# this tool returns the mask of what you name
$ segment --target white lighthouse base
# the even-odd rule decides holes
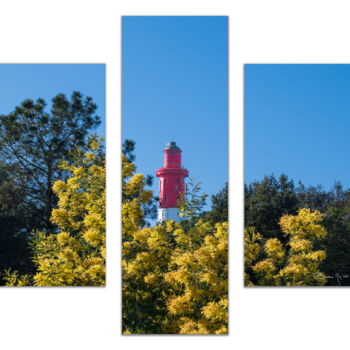
[[[178,208],[159,208],[158,211],[158,221],[163,222],[163,221],[172,220],[179,223],[180,222],[182,218],[178,215],[180,211],[179,210]]]

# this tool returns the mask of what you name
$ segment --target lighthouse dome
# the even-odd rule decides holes
[[[176,142],[172,141],[170,142],[169,142],[167,146],[166,146],[164,150],[176,149],[179,150],[181,149],[176,145]]]

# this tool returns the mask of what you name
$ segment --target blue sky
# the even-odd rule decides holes
[[[296,181],[300,180],[306,185],[321,185],[328,189],[338,180],[346,187],[350,187],[350,164],[349,160],[350,138],[350,65],[315,65],[311,64],[295,65],[250,65],[245,65],[245,183],[262,179],[264,175],[273,173],[277,176],[283,172]]]
[[[86,96],[91,96],[99,108],[95,111],[101,118],[101,123],[97,131],[99,135],[105,137],[105,64],[0,64],[0,114],[7,114],[11,112],[24,100],[29,98],[35,100],[40,97],[44,99],[50,108],[51,99],[59,93],[63,93],[69,98],[73,91],[79,91]]]
[[[168,141],[175,141],[182,150],[182,163],[189,171],[189,176],[202,183],[203,191],[209,195],[214,194],[222,189],[228,177],[228,17],[122,17],[122,138],[136,141],[136,159],[137,171],[146,174],[155,175],[156,169],[163,166],[163,150]],[[158,178],[155,178],[153,189],[158,196]]]

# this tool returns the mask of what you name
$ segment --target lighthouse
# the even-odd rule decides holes
[[[177,146],[175,142],[171,142],[164,148],[164,165],[156,171],[156,176],[160,178],[159,187],[159,198],[158,221],[162,222],[168,220],[180,221],[178,203],[180,198],[180,194],[185,192],[184,178],[188,176],[188,170],[181,167],[181,149]]]

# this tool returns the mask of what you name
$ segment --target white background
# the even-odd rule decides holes
[[[350,306],[349,288],[243,289],[243,63],[348,63],[350,59],[349,35],[350,31],[349,10],[345,1],[282,1],[250,0],[230,1],[151,0],[127,1],[66,1],[0,1],[0,63],[107,63],[107,144],[108,172],[107,253],[108,287],[101,288],[0,288],[0,343],[1,349],[158,349],[284,349],[337,348],[348,343]],[[120,286],[120,196],[121,40],[121,15],[229,15],[230,45],[230,275],[230,336],[120,336],[121,305]]]

